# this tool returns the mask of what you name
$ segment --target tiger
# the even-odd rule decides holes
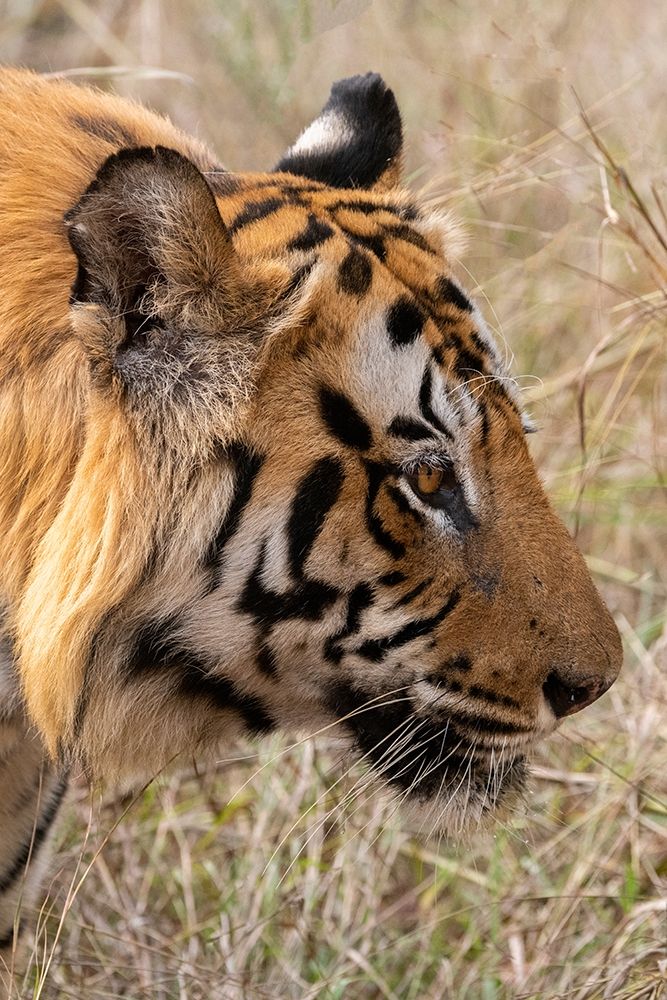
[[[454,273],[463,242],[457,222],[430,208],[402,183],[403,127],[394,94],[378,74],[368,73],[337,81],[320,113],[269,172],[229,172],[203,144],[135,102],[61,79],[8,68],[0,71],[0,574],[2,626],[0,633],[0,947],[8,964],[30,908],[38,898],[53,827],[73,768],[93,781],[137,781],[184,757],[200,759],[239,734],[335,730],[374,780],[450,834],[495,815],[522,795],[533,747],[567,716],[593,703],[614,683],[623,659],[618,631],[572,538],[549,502],[526,444],[531,422],[483,316]]]

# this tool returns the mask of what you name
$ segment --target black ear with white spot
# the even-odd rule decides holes
[[[389,189],[399,183],[402,147],[402,130],[400,114],[393,93],[378,74],[368,73],[341,80],[334,84],[327,102],[319,116],[301,134],[274,169],[303,176],[337,188]]]

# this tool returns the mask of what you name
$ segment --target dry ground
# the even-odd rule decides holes
[[[467,221],[472,244],[460,270],[511,353],[531,410],[541,427],[533,447],[553,496],[585,552],[625,639],[627,665],[620,681],[596,707],[569,721],[539,754],[528,808],[495,830],[456,844],[410,834],[391,800],[363,793],[356,768],[343,778],[336,750],[323,740],[289,749],[284,741],[239,747],[204,777],[160,779],[121,814],[117,803],[100,809],[82,787],[59,837],[57,867],[28,975],[16,983],[17,998],[222,998],[439,1000],[443,998],[656,998],[667,994],[667,630],[667,338],[666,7],[653,0],[484,0],[480,3],[395,0],[255,0],[0,0],[0,60],[47,70],[115,66],[111,79],[98,73],[98,83],[138,95],[211,141],[230,168],[269,166],[324,100],[332,79],[371,68],[381,71],[395,89],[405,117],[411,184]]]

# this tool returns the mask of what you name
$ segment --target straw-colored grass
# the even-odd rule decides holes
[[[370,68],[379,70],[395,89],[404,114],[410,181],[432,205],[452,208],[467,222],[472,240],[460,276],[475,290],[514,363],[528,405],[541,428],[533,447],[550,491],[577,538],[624,635],[626,658],[623,677],[598,705],[567,722],[539,753],[527,808],[491,833],[473,834],[462,843],[438,842],[410,830],[390,799],[363,791],[359,770],[348,765],[324,738],[291,749],[281,740],[229,748],[229,759],[203,774],[160,779],[130,803],[92,804],[82,785],[59,834],[55,872],[27,974],[15,983],[15,997],[241,1000],[507,998],[656,998],[667,995],[667,502],[667,219],[665,81],[667,7],[652,0],[486,1],[479,4],[369,0],[246,0],[6,0],[0,3],[0,58],[50,71],[89,67],[84,75],[151,103],[210,141],[232,169],[269,166],[323,102],[333,79]]]

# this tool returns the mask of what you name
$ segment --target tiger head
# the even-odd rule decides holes
[[[619,635],[589,576],[584,560],[545,496],[526,444],[527,423],[516,390],[480,313],[451,273],[458,242],[455,226],[421,206],[400,184],[401,124],[393,94],[375,74],[339,81],[323,110],[269,174],[230,174],[166,148],[129,148],[110,158],[65,222],[79,267],[72,298],[72,328],[86,350],[90,390],[85,444],[40,576],[32,582],[34,620],[48,580],[67,579],[52,599],[69,609],[59,626],[81,653],[62,710],[44,709],[42,730],[99,771],[155,768],[178,752],[215,746],[233,730],[332,730],[345,736],[371,772],[408,800],[428,808],[443,830],[493,811],[522,787],[529,750],[565,716],[590,704],[611,686],[622,662]],[[83,537],[95,555],[76,590],[71,567],[82,557]]]

